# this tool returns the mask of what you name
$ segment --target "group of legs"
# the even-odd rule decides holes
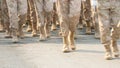
[[[81,0],[57,0],[56,4],[55,4],[57,8],[55,9],[53,8],[54,4],[52,0],[49,1],[45,0],[12,0],[14,1],[8,0],[3,0],[1,1],[2,6],[1,11],[1,23],[0,23],[2,26],[0,26],[1,27],[3,26],[5,31],[6,31],[6,37],[11,37],[13,38],[13,42],[18,42],[18,37],[23,38],[23,30],[22,32],[23,25],[26,21],[27,18],[28,20],[29,27],[31,27],[32,28],[27,31],[32,30],[32,36],[36,36],[37,34],[37,30],[39,30],[40,34],[40,40],[44,40],[48,37],[50,36],[49,23],[50,25],[51,21],[55,22],[51,25],[53,26],[52,29],[55,29],[56,23],[56,21],[52,18],[57,17],[53,16],[51,19],[52,15],[53,9],[56,10],[57,14],[59,18],[60,29],[63,40],[63,52],[69,52],[76,49],[74,38],[76,28],[82,14],[81,13],[81,4],[82,4]],[[112,59],[112,55],[116,56],[114,57],[119,57],[119,52],[117,44],[117,39],[119,38],[120,34],[120,25],[119,21],[120,15],[119,8],[115,8],[118,7],[120,7],[119,2],[117,2],[113,1],[113,2],[118,3],[111,8],[109,5],[108,8],[102,8],[106,6],[100,4],[105,4],[101,1],[98,1],[100,5],[98,8],[99,11],[95,10],[99,13],[93,16],[97,16],[97,22],[99,19],[99,25],[98,24],[96,29],[95,27],[96,30],[100,29],[100,37],[103,45],[104,45],[106,53],[105,56],[106,59]],[[86,14],[85,19],[87,23],[87,25],[90,25],[90,22],[94,22],[89,20],[93,19],[96,22],[94,18],[91,18],[92,14],[91,10],[89,13],[87,11]],[[90,27],[85,29],[89,29],[91,32],[91,25],[86,27]],[[91,7],[87,9],[90,10]],[[85,5],[88,6],[89,4]],[[111,2],[110,5],[112,5]],[[115,0],[117,1],[119,0]],[[97,27],[99,26],[99,28]]]

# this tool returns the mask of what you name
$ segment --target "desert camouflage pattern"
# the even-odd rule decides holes
[[[52,16],[52,14],[51,14],[53,10],[53,3],[56,1],[54,0],[34,0],[36,7],[38,15],[38,22],[39,20],[38,25],[40,33],[40,40],[45,40],[48,36],[49,38],[49,31],[48,28],[49,30],[48,26],[51,20],[50,16],[51,18]]]
[[[119,9],[120,5],[120,0],[98,0],[98,4],[99,14],[99,24],[100,28],[101,40],[102,43],[105,47],[106,53],[105,58],[107,59],[111,59],[112,57],[112,52],[110,51],[113,51],[114,56],[117,57],[119,56],[119,51],[117,45],[117,39],[118,39],[120,34],[119,33],[119,29],[118,31],[119,27],[117,26],[120,21],[120,7]],[[113,47],[111,48],[111,45]],[[113,49],[114,50],[110,50],[112,49]]]
[[[28,4],[27,16],[28,26],[27,32],[28,30],[28,32],[32,31],[32,36],[34,36],[32,37],[37,36],[37,14],[35,5],[34,0],[27,0]]]
[[[8,10],[9,22],[9,27],[11,34],[13,38],[13,42],[18,42],[18,37],[23,38],[22,24],[24,23],[26,19],[27,9],[27,0],[6,0],[7,10]]]
[[[21,15],[23,15],[27,13],[27,0],[6,0],[7,5],[8,9],[9,19],[10,17],[9,21],[10,19],[10,28],[13,28],[18,29],[19,28],[19,24],[18,21],[20,20],[19,17]]]
[[[81,4],[80,6],[81,2],[82,1],[75,0],[77,1],[73,0],[59,0],[58,3],[58,7],[57,11],[58,9],[58,13],[60,20],[61,30],[63,35],[66,36],[69,30],[75,31],[76,27],[77,23],[78,25],[80,15],[80,11],[81,7],[80,9]]]
[[[58,10],[57,8],[58,12],[59,20],[60,20],[61,34],[63,37],[63,44],[64,44],[63,48],[63,52],[68,52],[71,50],[69,49],[75,50],[76,49],[74,41],[74,35],[76,27],[77,23],[78,25],[80,15],[81,5],[81,0],[58,0]]]
[[[110,44],[110,42],[107,42],[111,40],[111,39],[115,39],[116,41],[118,34],[117,32],[119,31],[115,31],[118,29],[116,28],[118,23],[119,23],[120,19],[120,8],[117,7],[120,7],[120,1],[118,0],[98,0],[99,4],[98,8],[99,6],[98,10],[99,9],[100,23],[100,24],[101,37],[103,37],[101,39],[103,44]],[[111,26],[112,28],[114,31],[115,32],[110,32],[110,29],[109,29]]]

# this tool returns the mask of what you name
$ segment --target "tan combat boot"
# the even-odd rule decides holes
[[[63,47],[63,51],[62,49],[63,53],[67,53],[70,52],[69,46],[68,45],[64,45]]]
[[[70,31],[69,34],[68,38],[70,46],[70,47],[72,50],[76,50],[76,47],[74,42],[74,38],[75,32]]]
[[[70,45],[70,47],[72,50],[76,50],[76,46],[74,45]]]
[[[38,36],[37,33],[36,29],[35,31],[34,29],[32,32],[32,37],[34,37]]]
[[[18,43],[19,41],[17,34],[17,29],[11,28],[12,36],[13,40],[12,38],[13,43]]]
[[[107,60],[111,60],[112,59],[112,55],[110,45],[104,45],[106,51],[105,58]]]
[[[40,34],[39,42],[40,41],[45,41],[46,40],[46,36],[44,34]]]
[[[31,32],[32,30],[32,29],[31,25],[28,25],[27,30],[27,32]]]
[[[86,27],[86,34],[89,34],[87,35],[91,34],[91,27]]]
[[[62,49],[63,53],[67,53],[70,52],[69,45],[68,36],[63,36],[63,45],[64,43],[63,47],[63,51]]]
[[[51,31],[57,30],[56,29],[56,25],[54,24],[53,23],[51,27]]]
[[[113,51],[114,58],[115,57],[119,57],[119,50],[117,45],[117,41],[112,40],[111,43]]]

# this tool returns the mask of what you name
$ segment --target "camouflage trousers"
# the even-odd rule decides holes
[[[9,21],[8,10],[6,0],[1,0],[1,24],[5,25],[4,26],[4,30],[5,29],[7,34],[10,34],[9,30],[10,32],[9,27]]]
[[[118,0],[112,0],[112,2],[109,1],[111,0],[107,1],[109,0],[105,1],[107,0],[98,0],[99,6],[98,5],[99,13],[99,22],[100,20],[99,24],[100,28],[101,40],[104,45],[110,45],[110,40],[115,40],[115,42],[118,38],[120,34],[120,29],[119,31],[120,27],[117,26],[120,21],[120,1]]]
[[[39,18],[38,16],[40,22],[39,25],[43,25],[44,23],[45,18],[44,20],[45,15],[44,17],[46,11],[47,12],[52,12],[53,8],[53,0],[34,0],[38,14]]]
[[[52,16],[51,12],[53,11],[53,2],[55,1],[51,0],[34,0],[36,7],[38,15],[38,21],[39,21],[37,25],[38,25],[40,33],[40,40],[45,40],[45,38],[49,36],[48,34],[49,32],[48,28],[49,30],[48,25],[50,22],[50,17]]]
[[[63,36],[64,36],[68,35],[69,31],[75,32],[76,26],[77,25],[79,21],[80,13],[81,7],[80,9],[81,5],[81,0],[59,0],[58,5],[59,8],[57,9],[58,11],[58,13],[60,21],[61,31]]]
[[[25,21],[25,17],[27,12],[27,0],[6,0],[8,11],[9,18],[10,24],[10,28],[19,29],[19,23],[20,25],[23,21],[24,19]]]
[[[58,7],[57,11],[58,9],[58,14],[60,22],[61,33],[60,34],[62,35],[63,39],[63,50],[61,51],[65,52],[69,52],[71,50],[75,50],[76,49],[74,39],[75,30],[78,23],[79,23],[80,13],[81,7],[80,9],[81,5],[81,0],[58,0]]]
[[[28,6],[27,19],[29,24],[28,27],[30,28],[31,26],[32,30],[32,34],[36,33],[37,31],[37,14],[35,5],[34,0],[27,0],[28,4]]]

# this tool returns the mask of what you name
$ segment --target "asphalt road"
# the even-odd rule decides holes
[[[0,68],[120,68],[120,58],[115,58],[112,60],[105,60],[104,57],[105,52],[104,51],[103,45],[101,44],[99,39],[94,39],[94,35],[84,35],[84,33],[80,33],[78,30],[77,35],[78,33],[77,38],[75,42],[76,42],[77,50],[69,53],[62,53],[62,39],[57,34],[57,32],[52,32],[52,36],[48,40],[41,42],[37,41],[39,40],[39,37],[33,37],[35,38],[30,37],[30,35],[28,32],[25,36],[25,38],[20,40],[20,43],[14,44],[12,43],[11,39],[5,39],[4,37],[4,33],[0,33]],[[118,43],[120,50],[120,40]]]

